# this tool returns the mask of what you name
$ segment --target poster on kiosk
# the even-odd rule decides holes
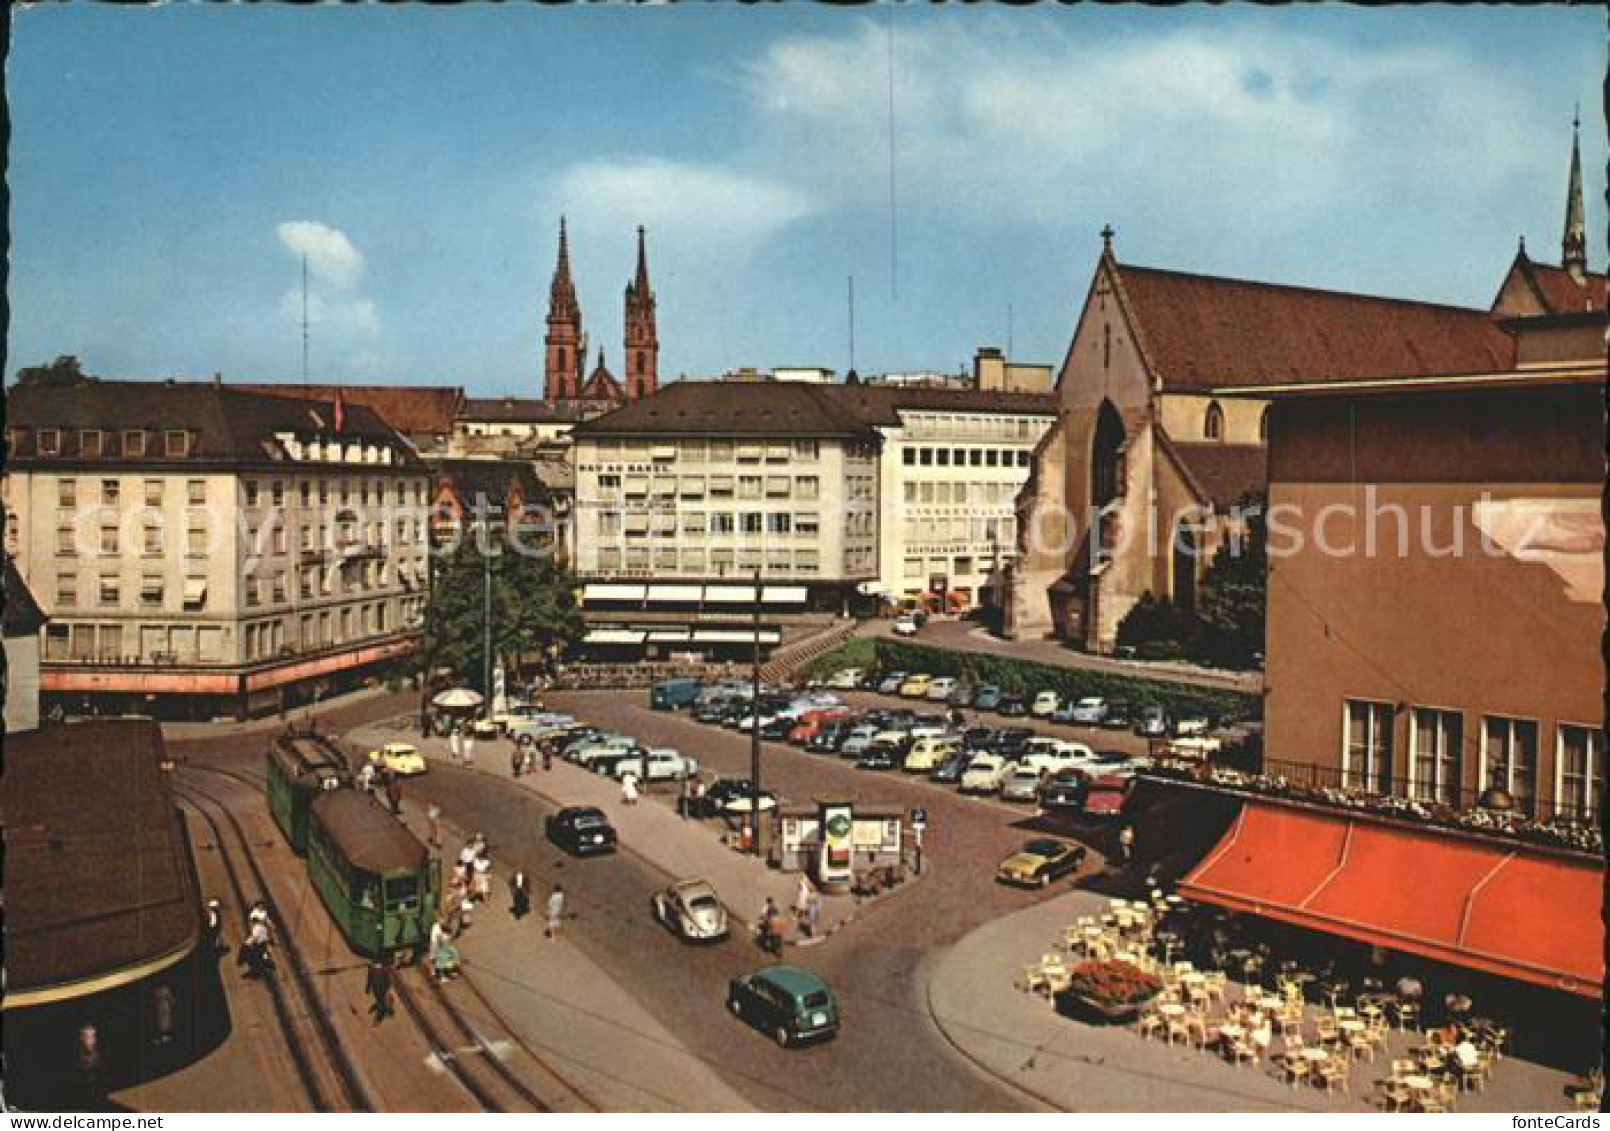
[[[821,850],[817,859],[817,881],[823,889],[847,887],[853,878],[852,839],[853,817],[852,807],[845,803],[821,803],[820,808]]]

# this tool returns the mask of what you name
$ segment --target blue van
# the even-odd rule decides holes
[[[651,690],[650,705],[654,710],[672,710],[692,706],[698,698],[700,685],[696,679],[687,678],[668,680],[655,684]]]

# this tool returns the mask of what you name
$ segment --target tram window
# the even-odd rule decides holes
[[[358,880],[356,902],[359,907],[368,910],[374,910],[378,908],[378,883],[375,877],[365,876]]]
[[[412,899],[418,895],[418,878],[411,875],[392,878],[386,882],[386,890],[388,901],[396,901]]]

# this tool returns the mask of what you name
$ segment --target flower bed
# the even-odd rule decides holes
[[[1121,959],[1084,961],[1071,968],[1069,986],[1058,994],[1110,1020],[1118,1020],[1135,1014],[1161,992],[1162,984],[1159,978]]]

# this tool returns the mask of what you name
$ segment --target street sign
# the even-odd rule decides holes
[[[914,829],[921,829],[925,827],[927,823],[927,814],[925,809],[920,808],[916,808],[911,811],[910,821]]]

